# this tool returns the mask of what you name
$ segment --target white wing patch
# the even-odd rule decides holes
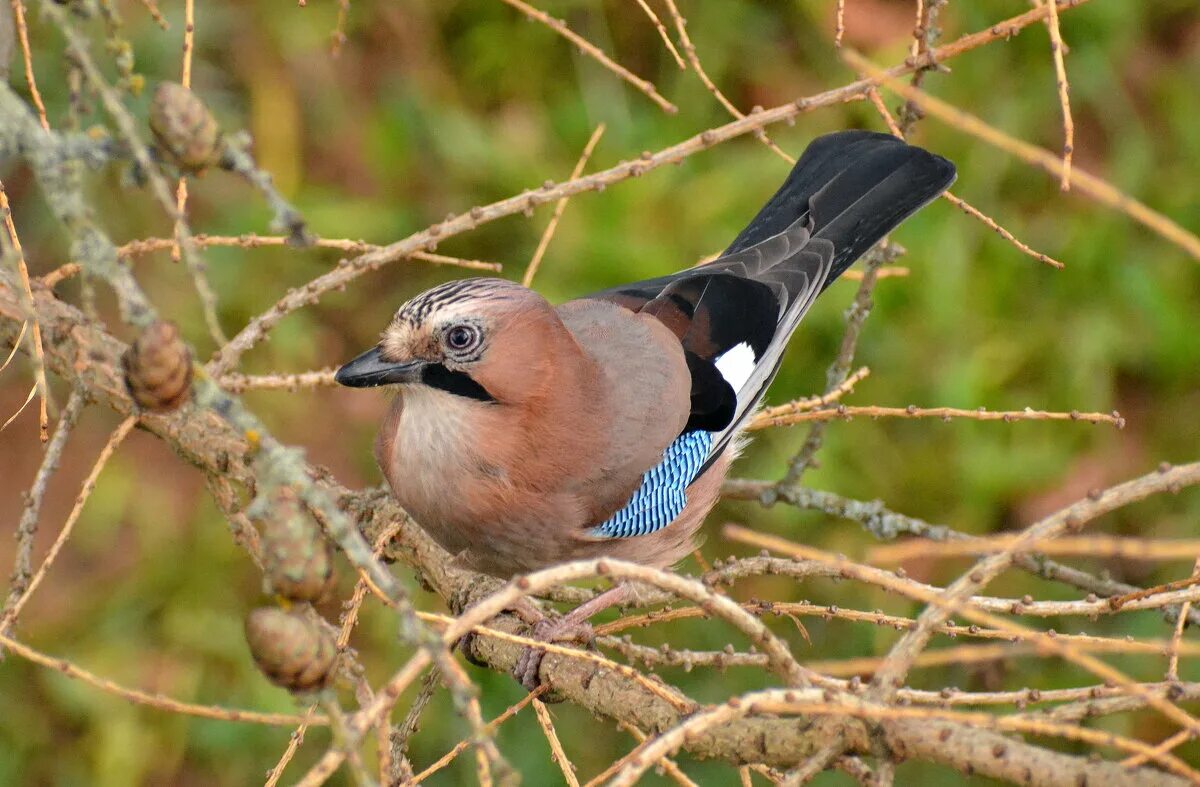
[[[751,346],[746,342],[742,342],[727,351],[715,359],[714,364],[722,376],[735,391],[739,391],[743,385],[750,377],[756,365],[757,360]]]

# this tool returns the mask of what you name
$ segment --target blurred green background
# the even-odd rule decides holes
[[[1025,525],[1088,490],[1146,472],[1161,461],[1194,461],[1200,441],[1200,268],[1175,245],[934,119],[919,123],[912,140],[957,162],[958,192],[1032,246],[1067,263],[1063,272],[1040,265],[943,201],[930,206],[896,233],[912,275],[879,283],[856,361],[872,368],[849,404],[1122,411],[1127,429],[1081,424],[861,420],[833,425],[808,484],[979,534]],[[360,0],[352,5],[340,58],[328,54],[338,3],[199,3],[194,85],[226,128],[252,131],[259,160],[320,235],[389,243],[444,217],[567,176],[595,125],[608,124],[589,171],[663,147],[729,119],[692,71],[680,71],[634,2],[553,1],[542,4],[634,72],[652,79],[681,112],[671,117],[554,34],[494,0]],[[198,474],[151,436],[135,432],[106,470],[67,549],[23,615],[17,633],[24,641],[121,682],[196,702],[287,711],[296,703],[256,673],[242,640],[243,615],[264,600],[256,568],[234,545]],[[1075,161],[1195,232],[1200,228],[1200,8],[1194,0],[1095,0],[1062,16],[1076,130]],[[252,784],[276,763],[291,730],[201,720],[135,707],[10,656],[0,663],[0,785]],[[723,248],[786,176],[786,164],[748,136],[630,181],[571,200],[535,283],[552,301],[677,269]],[[691,33],[708,73],[738,107],[772,106],[851,81],[832,44],[834,0],[771,2],[683,2]],[[245,372],[298,371],[338,364],[372,342],[404,299],[464,271],[413,262],[392,265],[288,318],[243,362]],[[1058,151],[1062,132],[1046,28],[1036,24],[1015,38],[960,56],[925,81],[928,90],[1018,137]],[[246,397],[273,429],[353,487],[379,483],[369,447],[386,398],[370,391],[317,390]],[[282,295],[337,263],[333,252],[217,249],[206,252],[224,327],[231,333]],[[821,390],[855,284],[831,286],[801,327],[769,398],[773,404]],[[716,534],[721,522],[737,521],[854,556],[874,542],[857,525],[814,514],[725,502],[710,516],[707,559],[738,552]],[[917,687],[1067,687],[1094,682],[1079,670],[1040,658],[915,671]],[[192,227],[210,234],[266,233],[270,213],[247,185],[214,171],[191,184]],[[32,270],[41,274],[66,261],[66,245],[26,167],[8,161],[1,172]],[[912,0],[847,0],[845,42],[887,65],[905,58],[912,26]],[[439,252],[503,263],[506,277],[519,278],[551,213],[548,206],[446,241]],[[170,233],[169,221],[113,167],[90,178],[97,211],[116,242]],[[179,78],[183,3],[163,3],[171,31],[160,31],[137,1],[117,3],[146,82]],[[115,418],[93,407],[74,435],[44,511],[37,555],[44,553]],[[882,655],[897,633],[871,626],[806,618],[810,645],[787,620],[771,623],[804,660]],[[136,259],[134,269],[162,312],[179,322],[204,359],[212,352],[186,272],[164,253]],[[1093,531],[1167,538],[1196,536],[1200,497],[1195,491],[1140,504],[1096,522]],[[33,407],[0,435],[0,521],[14,524],[40,455]],[[625,733],[568,705],[552,708],[567,752],[588,778],[634,745]],[[736,594],[912,614],[911,604],[847,583],[742,582]],[[773,140],[795,156],[819,133],[846,127],[883,128],[870,104],[859,102],[802,115],[794,127],[769,128]],[[530,711],[502,726],[498,743],[532,785],[561,779]],[[61,37],[31,12],[35,68],[54,126],[64,123],[67,97]],[[375,683],[404,660],[390,616],[369,602],[354,641]],[[777,479],[807,429],[760,431],[734,475]],[[417,769],[435,760],[466,732],[440,693],[411,744]],[[942,16],[943,42],[1029,9],[1013,0],[951,1]],[[1089,621],[1044,621],[1046,627],[1116,636],[1169,637],[1159,615],[1135,613]],[[764,685],[761,672],[663,672],[700,701]],[[1140,584],[1186,577],[1194,555],[1166,564],[1081,560],[1080,565]],[[713,650],[730,639],[718,624],[676,624],[636,634],[639,641]],[[512,679],[471,667],[489,717],[522,694]],[[997,594],[1076,599],[1080,593],[1012,572],[990,588]],[[1094,724],[1155,742],[1173,730],[1153,714],[1130,714]],[[31,382],[24,359],[0,376],[0,417],[16,411]],[[902,783],[959,784],[967,778],[931,765],[904,764]],[[918,579],[949,582],[966,563],[942,559],[905,565]],[[681,760],[685,771],[705,785],[737,780],[729,766]],[[1143,680],[1160,679],[1165,659],[1121,656],[1110,661]],[[328,732],[314,730],[287,775],[293,780],[323,751]],[[472,758],[466,755],[428,781],[433,785],[472,782]],[[99,21],[81,21],[108,69]],[[0,566],[11,566],[12,538],[0,539]],[[424,609],[442,609],[438,599],[414,589]],[[9,81],[26,94],[19,59]],[[824,774],[817,784],[850,783],[843,774]],[[149,91],[129,104],[144,118]],[[1179,750],[1195,765],[1200,746]]]

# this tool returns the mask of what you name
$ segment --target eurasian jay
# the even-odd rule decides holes
[[[400,307],[377,345],[338,370],[337,382],[352,387],[394,386],[396,396],[375,443],[375,455],[395,497],[431,537],[467,567],[503,578],[575,559],[607,556],[667,568],[688,554],[740,446],[739,431],[765,394],[793,332],[818,295],[874,243],[952,184],[956,170],[949,161],[886,134],[844,130],[814,140],[776,193],[717,260],[675,274],[607,289],[555,307],[531,289],[495,277],[456,280],[425,291]],[[562,638],[599,609],[623,598],[620,585],[604,599],[534,629],[544,640]],[[535,687],[540,655],[518,666],[523,683]]]

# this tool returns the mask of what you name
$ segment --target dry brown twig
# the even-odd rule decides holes
[[[670,757],[664,755],[655,765],[661,766],[663,771],[683,787],[696,787],[695,783],[684,774]],[[623,760],[617,760],[587,782],[583,787],[596,787],[615,774]],[[645,742],[649,736],[633,725],[622,722],[618,726],[634,738],[639,745]]]
[[[109,437],[84,481],[73,506],[59,534],[54,541],[36,572],[32,575],[24,592],[9,604],[0,618],[0,634],[7,632],[15,622],[26,603],[44,579],[48,571],[55,561],[72,532],[85,504],[94,488],[99,475],[116,449],[129,433],[137,422],[137,416],[129,416],[123,420]]]
[[[909,268],[902,266],[881,266],[876,273],[876,279],[899,278],[903,278],[907,277],[912,273]],[[862,271],[852,269],[843,272],[839,278],[841,280],[861,282],[864,276]]]
[[[281,390],[292,392],[303,388],[328,387],[336,385],[335,378],[336,369],[331,368],[298,373],[265,375],[246,375],[235,373],[225,375],[219,379],[220,386],[231,393],[239,393],[250,390]]]
[[[26,495],[23,510],[16,528],[16,544],[13,570],[8,597],[5,603],[5,611],[25,594],[32,571],[31,563],[35,537],[38,529],[40,513],[51,477],[57,469],[69,437],[87,401],[81,389],[77,388],[72,393],[57,422],[53,436],[46,445],[42,460]],[[20,341],[19,335],[14,345],[14,352]]]
[[[1074,145],[1074,126],[1069,97],[1069,84],[1067,78],[1064,59],[1066,48],[1061,33],[1056,0],[1042,0],[1048,11],[1046,21],[1051,43],[1051,48],[1055,71],[1057,92],[1062,113],[1064,138],[1062,159],[1061,190],[1066,191],[1070,190],[1072,160]]]
[[[551,217],[541,237],[529,264],[522,278],[522,285],[529,287],[540,265],[544,255],[556,230],[569,198],[564,196],[556,203]],[[584,148],[570,176],[571,180],[579,178],[605,130],[605,126],[602,122],[596,127]]]
[[[792,401],[781,405],[764,408],[755,414],[748,429],[763,428],[754,424],[770,422],[775,419],[796,413],[830,405],[853,391],[855,386],[870,374],[869,368],[864,366],[852,373],[839,385],[827,393]]]
[[[10,0],[14,20],[18,38],[21,48],[26,81],[40,123],[43,129],[50,129],[45,106],[36,82],[34,73],[25,12],[24,0]]]
[[[169,30],[169,24],[161,12],[155,0],[140,0],[146,10],[157,25],[164,31]]]
[[[1180,651],[1183,645],[1182,640],[1183,633],[1187,620],[1190,602],[1184,602],[1174,629],[1169,650],[1168,665],[1165,678],[1169,681],[1179,681],[1178,671]],[[1196,582],[1200,582],[1200,556],[1194,562],[1191,579]]]
[[[521,0],[500,0],[531,19],[546,26],[573,44],[579,51],[593,59],[601,65],[643,93],[669,114],[678,113],[678,108],[659,93],[653,83],[634,74],[607,56],[604,52],[568,27],[563,21],[529,5]]]
[[[689,62],[705,87],[729,113],[734,118],[740,120],[746,117],[724,94],[712,81],[703,67],[697,54],[696,49],[687,32],[687,23],[678,10],[675,0],[665,0]],[[795,159],[777,146],[761,127],[752,132],[762,143],[790,165],[795,163]]]
[[[489,722],[487,728],[493,731],[529,704],[535,701],[549,690],[549,686],[541,686],[534,691],[526,695]],[[439,759],[419,773],[411,780],[411,784],[419,784],[433,774],[442,769],[467,748],[470,742],[463,740]]]
[[[567,756],[559,739],[549,712],[544,703],[538,699],[534,699],[532,703],[536,718],[551,749],[551,759],[561,770],[564,780],[569,787],[579,787],[579,782],[576,776],[576,768]]]
[[[1004,536],[984,537],[975,540],[931,543],[927,541],[909,541],[897,544],[872,547],[865,558],[872,563],[894,563],[917,558],[939,558],[986,554],[1011,549],[1016,553],[1035,553],[1149,561],[1166,561],[1189,560],[1192,555],[1200,554],[1200,539],[1161,540],[1097,535],[1082,537],[1065,537],[1024,541],[1018,536]]]
[[[1180,652],[1184,627],[1187,621],[1187,613],[1191,605],[1191,601],[1185,601],[1181,608],[1181,612],[1174,628],[1170,646],[1167,651],[1168,655],[1168,664],[1166,672],[1166,680],[1173,686],[1177,686],[1179,681],[1178,670]],[[1195,737],[1191,730],[1185,728],[1178,731],[1158,744],[1149,752],[1135,754],[1121,763],[1131,767],[1136,767],[1162,753],[1169,752],[1178,746]],[[1200,580],[1200,557],[1194,563],[1191,580],[1195,581]]]
[[[1095,413],[1039,411],[1028,408],[1016,411],[996,411],[979,408],[971,410],[945,407],[921,408],[911,405],[903,407],[857,406],[839,405],[835,408],[776,415],[756,416],[746,429],[753,430],[815,421],[848,420],[856,417],[913,419],[934,418],[946,421],[957,418],[985,421],[1074,421],[1110,424],[1120,428],[1124,426],[1124,419],[1117,413]]]
[[[680,620],[706,617],[708,613],[703,607],[689,606],[649,612],[618,619],[596,627],[600,644],[647,663],[692,666],[765,666],[766,657],[758,653],[688,651],[635,645],[606,635],[621,631]],[[765,617],[802,616],[868,623],[876,626],[904,630],[916,627],[916,619],[870,611],[800,602],[743,602],[742,607],[748,612]],[[1091,652],[1161,655],[1171,650],[1172,641],[1148,639],[1130,640],[1086,634],[1057,633],[1056,637]],[[1027,634],[972,625],[967,628],[948,621],[934,628],[936,633],[952,638],[972,638],[1003,641],[1010,644],[1025,645],[1034,644]],[[874,671],[882,660],[874,657],[828,662],[810,659],[805,662],[814,671],[830,675],[850,675]],[[1019,655],[1025,653],[1039,654],[1028,648],[989,649],[963,645],[963,654],[974,648],[976,655],[960,657],[985,660],[999,654]],[[973,597],[968,601],[974,607],[998,614],[1012,611],[1013,604],[1025,608],[1020,600],[1013,600],[1007,609],[984,602],[1000,600]],[[927,652],[920,657],[920,666],[938,666],[955,657],[940,650],[935,656]],[[1181,654],[1200,657],[1200,644],[1182,642],[1177,646]],[[928,593],[944,590],[916,584],[912,593]],[[480,633],[491,637],[492,631],[480,627]],[[862,581],[873,584],[870,577],[864,577]]]
[[[338,8],[337,17],[334,30],[331,35],[330,55],[335,58],[339,56],[342,48],[346,42],[346,30],[350,8],[350,0],[338,0]]]
[[[216,720],[277,726],[289,726],[301,721],[300,717],[288,714],[267,713],[182,702],[162,694],[131,689],[79,667],[65,659],[48,656],[5,634],[0,633],[0,643],[4,648],[26,660],[57,672],[127,701],[166,712]],[[307,724],[325,725],[329,722],[324,716],[316,715],[302,719]]]
[[[184,8],[185,24],[182,49],[181,80],[180,84],[187,89],[191,89],[192,61],[194,46],[195,18],[195,0],[185,0]],[[176,185],[176,209],[175,236],[171,251],[171,257],[174,262],[180,262],[183,253],[182,245],[186,231],[186,224],[188,189],[186,175],[181,175]]]
[[[666,48],[672,56],[678,66],[682,70],[686,70],[687,66],[678,51],[658,16],[645,0],[636,0],[640,7],[650,20],[655,27]]]
[[[199,247],[234,247],[243,248],[286,247],[289,239],[281,236],[263,236],[252,233],[238,236],[222,236],[198,234],[191,239]],[[440,265],[447,265],[476,270],[501,271],[503,266],[499,263],[464,259],[423,251],[415,251],[407,257]],[[160,238],[146,238],[130,242],[118,248],[118,254],[123,257],[133,257],[171,248],[175,243],[172,239]],[[313,248],[333,249],[359,254],[381,250],[381,246],[360,241],[345,239],[331,239],[321,238],[314,241]],[[56,273],[55,283],[78,273],[78,266],[71,268],[69,263],[60,269],[61,273]]]
[[[12,213],[3,184],[0,182],[0,210],[3,214],[7,238],[11,246],[24,294],[31,312],[28,316],[31,326],[32,357],[34,369],[35,386],[39,396],[39,409],[38,416],[40,441],[45,444],[49,439],[49,429],[48,406],[49,392],[45,372],[45,363],[40,322],[35,310],[32,310],[32,296],[29,273],[20,241],[12,217]],[[18,5],[21,0],[14,0]]]

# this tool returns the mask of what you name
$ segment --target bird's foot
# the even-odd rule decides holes
[[[589,622],[573,620],[569,616],[553,619],[543,619],[534,625],[530,637],[542,642],[569,642],[586,646],[591,644],[594,639],[593,628]],[[540,675],[540,668],[546,653],[544,649],[533,646],[527,646],[520,655],[512,671],[513,676],[529,691],[534,691],[541,684]]]
[[[520,598],[504,611],[514,614],[528,625],[534,625],[547,619],[539,607],[527,598]],[[489,663],[479,655],[475,645],[478,641],[476,632],[470,631],[455,642],[451,649],[457,648],[468,662],[478,667],[490,667]],[[471,598],[471,592],[476,588],[468,588],[467,592],[450,600],[451,609],[457,614],[461,615],[478,603],[480,597]],[[495,582],[489,578],[483,577],[483,582]]]
[[[489,666],[487,662],[480,658],[475,651],[476,635],[475,631],[471,631],[459,638],[451,649],[457,648],[468,662],[475,666],[485,668]]]

